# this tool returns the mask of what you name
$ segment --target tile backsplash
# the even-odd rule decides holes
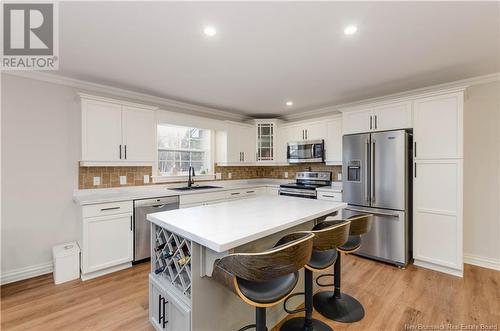
[[[105,188],[125,186],[133,186],[144,185],[144,176],[146,175],[150,177],[149,184],[151,184],[152,167],[142,166],[137,167],[79,167],[79,189],[84,189]],[[127,184],[123,185],[120,185],[120,176],[127,176]],[[93,186],[93,181],[94,177],[100,177],[100,185]]]
[[[79,167],[79,189],[85,189],[106,188],[126,186],[152,185],[151,177],[152,173],[152,167],[142,166],[137,167]],[[233,179],[234,180],[243,179],[266,178],[285,179],[285,172],[289,173],[287,178],[294,181],[296,172],[309,170],[316,171],[331,171],[333,180],[337,180],[337,176],[341,171],[341,166],[329,166],[322,164],[313,163],[306,164],[283,166],[239,166],[227,167],[215,166],[214,173],[221,173],[223,180]],[[120,176],[127,176],[127,185],[120,185]],[[100,185],[94,185],[94,177],[100,177]],[[144,175],[149,176],[150,180],[148,184],[144,184]],[[231,173],[231,178],[228,177]]]
[[[280,179],[285,179],[285,172],[288,172],[288,179],[294,180],[295,178],[296,172],[312,170],[313,171],[332,171],[332,180],[337,180],[337,175],[342,172],[342,166],[329,166],[324,164],[314,163],[305,163],[300,165],[278,166],[237,166],[227,167],[215,166],[215,173],[222,173],[222,180],[235,179],[269,178]],[[231,174],[231,178],[229,178],[229,174]]]

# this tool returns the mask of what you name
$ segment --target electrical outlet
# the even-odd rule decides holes
[[[228,179],[232,179],[232,173],[228,173]]]
[[[284,172],[284,178],[288,178],[288,172]]]
[[[215,173],[215,179],[217,180],[221,180],[222,178],[222,173]]]
[[[148,184],[150,181],[150,176],[148,175],[144,175],[143,179],[144,183],[144,184]]]
[[[93,185],[96,186],[100,185],[101,183],[101,178],[99,177],[93,177]]]
[[[120,185],[126,185],[127,183],[127,176],[120,176]]]
[[[340,173],[337,174],[337,179],[338,181],[342,181],[342,174]]]

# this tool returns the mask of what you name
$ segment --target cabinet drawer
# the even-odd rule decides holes
[[[329,192],[319,191],[321,192],[317,192],[317,199],[322,200],[327,200],[339,202],[342,202],[342,193],[334,192]]]
[[[183,206],[206,202],[210,201],[221,200],[225,199],[227,195],[227,191],[218,191],[220,192],[203,193],[195,194],[181,195],[180,198],[180,205]]]
[[[83,218],[92,217],[103,216],[117,214],[127,213],[131,213],[133,209],[132,201],[120,201],[122,202],[104,203],[100,204],[88,205],[82,207],[82,212]]]

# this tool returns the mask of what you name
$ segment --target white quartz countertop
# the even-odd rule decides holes
[[[148,220],[160,226],[211,249],[217,252],[223,252],[264,237],[311,220],[328,215],[347,206],[345,203],[281,196],[262,196],[246,199],[219,203],[214,205],[208,205],[162,212],[147,215]]]
[[[270,179],[250,179],[248,180],[235,180],[213,181],[206,181],[195,183],[201,185],[211,185],[218,186],[221,188],[206,189],[202,190],[180,191],[172,190],[173,187],[179,187],[186,186],[186,183],[180,183],[161,185],[154,185],[114,188],[92,189],[76,190],[73,195],[73,200],[80,205],[86,205],[148,198],[173,196],[177,196],[191,194],[198,194],[221,191],[227,190],[240,189],[259,187],[278,187],[283,183],[288,183],[292,180]]]

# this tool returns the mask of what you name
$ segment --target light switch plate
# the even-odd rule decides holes
[[[221,180],[222,178],[222,173],[215,173],[215,179],[217,180]]]
[[[150,182],[150,178],[149,175],[144,175],[143,180],[144,180],[144,184],[148,184]]]
[[[338,181],[342,181],[342,174],[340,173],[337,174],[337,179]]]
[[[232,173],[228,173],[228,179],[232,179]]]
[[[288,178],[288,172],[284,172],[284,178]]]
[[[127,176],[120,176],[120,185],[126,185],[127,183]]]
[[[101,178],[99,177],[93,177],[93,185],[96,186],[100,185],[101,183]]]

